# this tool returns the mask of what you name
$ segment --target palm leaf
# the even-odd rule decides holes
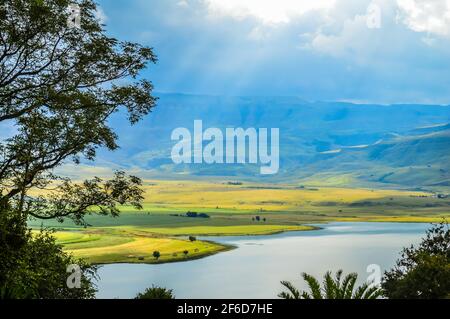
[[[306,273],[303,273],[302,275],[304,280],[306,281],[311,291],[311,295],[313,299],[323,299],[323,298],[320,285],[317,279],[310,275]]]
[[[282,281],[281,283],[284,287],[288,289],[289,292],[283,292],[278,295],[280,298],[285,299],[300,299],[300,291],[296,288],[295,288],[291,282],[286,281]]]
[[[327,299],[335,299],[336,297],[338,288],[332,276],[330,271],[329,271],[325,274],[324,279],[324,284],[323,282],[324,287],[325,297]]]
[[[352,299],[354,289],[357,279],[358,275],[356,273],[352,273],[348,275],[347,276],[344,281],[346,283],[345,285],[345,289],[343,289],[343,298],[346,299]]]
[[[367,289],[362,296],[361,299],[376,299],[380,298],[383,294],[383,291],[377,286],[372,286]]]

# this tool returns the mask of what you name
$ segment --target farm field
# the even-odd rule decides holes
[[[126,206],[121,207],[122,214],[117,218],[93,215],[86,218],[91,227],[84,229],[68,221],[61,224],[54,221],[45,222],[45,226],[60,230],[55,234],[59,242],[68,251],[93,263],[158,263],[187,260],[203,257],[232,248],[201,240],[189,241],[187,236],[265,235],[288,231],[297,231],[315,229],[305,224],[319,224],[333,221],[380,222],[435,222],[450,216],[450,198],[438,198],[432,193],[417,191],[404,191],[384,189],[373,189],[326,187],[319,187],[285,184],[265,184],[229,182],[216,183],[192,181],[146,181],[144,207],[142,212]],[[197,213],[200,217],[187,217],[186,212]],[[159,251],[162,255],[157,259],[152,256],[154,251]],[[30,225],[36,228],[41,224],[31,221]]]

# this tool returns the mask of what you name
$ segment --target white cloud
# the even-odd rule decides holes
[[[187,0],[181,0],[177,2],[177,6],[185,8],[189,7],[189,4]]]
[[[444,36],[450,36],[450,0],[435,0],[431,1],[427,0],[397,0],[397,4],[399,8],[399,12],[398,19],[413,31],[420,32],[424,32]]]
[[[264,23],[271,24],[286,23],[290,22],[292,17],[301,15],[314,10],[324,10],[333,8],[337,0],[252,0],[204,0],[207,4],[210,11],[215,14],[228,15],[238,19],[242,19],[248,17],[254,17],[260,20]]]
[[[335,34],[327,34],[320,31],[314,34],[305,35],[306,43],[304,47],[312,49],[316,51],[336,57],[346,57],[350,56],[355,59],[362,59],[367,57],[367,53],[373,49],[371,40],[369,40],[375,31],[368,28],[367,25],[367,17],[363,15],[358,15],[352,19],[344,20],[343,26],[340,32]]]

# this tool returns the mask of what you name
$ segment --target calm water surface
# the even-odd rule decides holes
[[[153,284],[173,289],[177,298],[274,298],[282,290],[280,280],[290,280],[301,288],[306,288],[299,275],[304,271],[320,277],[328,270],[344,269],[345,272],[358,272],[363,280],[370,274],[366,273],[368,265],[379,264],[383,272],[393,266],[402,247],[418,243],[430,226],[429,224],[397,223],[331,223],[326,225],[320,225],[325,229],[305,232],[292,232],[268,236],[234,237],[207,237],[208,240],[235,245],[237,249],[194,261],[155,265],[115,264],[102,266],[99,270],[100,280],[98,284],[98,298],[131,298]]]

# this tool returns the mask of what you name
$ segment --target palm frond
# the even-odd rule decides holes
[[[285,299],[300,299],[300,291],[296,288],[295,288],[291,282],[286,281],[282,281],[281,284],[289,291],[287,292],[283,292],[278,295],[280,298]]]
[[[377,299],[381,297],[382,297],[383,293],[382,289],[379,288],[381,287],[375,286],[369,286],[362,296],[361,299]]]
[[[357,279],[358,275],[356,273],[352,273],[348,275],[347,275],[344,281],[345,283],[345,287],[343,290],[343,299],[352,299],[354,289]]]
[[[311,291],[311,295],[313,299],[323,299],[320,284],[317,279],[310,275],[306,273],[303,273],[302,276],[303,278],[307,283]]]
[[[323,283],[324,287],[325,297],[327,299],[335,299],[336,297],[337,292],[338,288],[332,276],[330,271],[329,271],[325,274]]]

